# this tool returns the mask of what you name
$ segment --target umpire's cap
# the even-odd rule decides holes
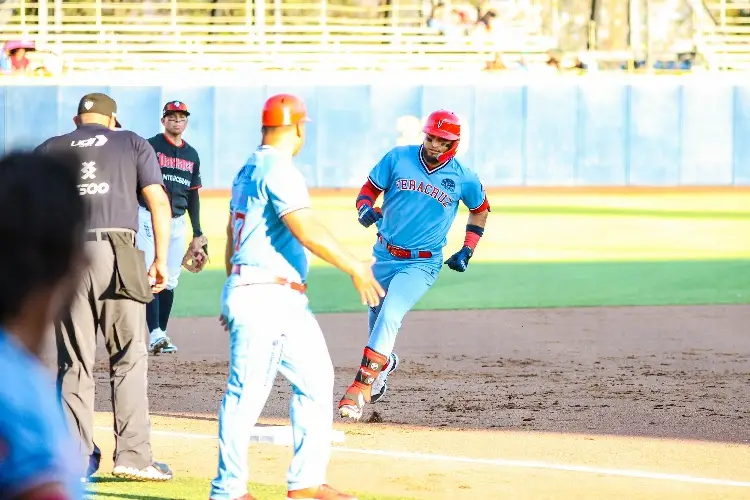
[[[121,128],[121,124],[117,119],[117,104],[112,98],[102,93],[91,93],[82,97],[78,106],[78,115],[89,113],[94,113],[115,118],[115,125],[117,128]]]
[[[296,125],[301,122],[307,122],[311,121],[307,116],[307,112],[306,107],[302,99],[292,94],[283,93],[272,96],[265,102],[262,113],[262,125],[268,127],[272,127]]]

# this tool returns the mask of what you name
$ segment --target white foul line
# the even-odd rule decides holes
[[[559,464],[548,462],[525,460],[497,459],[481,459],[468,457],[402,452],[334,447],[336,451],[396,458],[444,462],[465,463],[506,467],[514,467],[579,472],[602,475],[619,476],[633,478],[643,478],[682,482],[741,487],[750,487],[750,482],[698,477],[683,475],[623,469],[604,468],[589,466]]]
[[[338,447],[334,446],[332,449],[339,452],[404,459],[440,462],[463,463],[482,465],[577,472],[600,475],[650,479],[679,482],[733,487],[750,488],[750,482],[654,472],[630,469],[603,468],[591,466],[563,464],[531,460],[489,459],[421,453]],[[176,438],[202,440],[217,440],[217,435],[211,435],[155,430],[151,434]],[[258,429],[268,429],[267,436],[272,436],[268,439],[261,438],[257,440],[275,444],[290,445],[284,438],[273,438],[274,430],[291,430],[289,426],[255,428]],[[112,427],[94,427],[98,430],[112,431]],[[334,441],[340,440],[334,437]]]

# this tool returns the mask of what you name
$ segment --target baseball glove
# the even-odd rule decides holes
[[[203,270],[209,259],[208,250],[207,251],[208,239],[203,235],[193,238],[182,260],[182,266],[186,268],[189,272],[197,273]]]

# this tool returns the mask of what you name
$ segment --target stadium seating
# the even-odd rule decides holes
[[[706,48],[713,55],[717,69],[750,70],[750,1],[719,0],[705,1],[706,12],[711,16],[712,23],[705,24],[698,35]]]
[[[539,22],[532,17],[516,16],[498,23],[495,32],[450,36],[426,25],[426,14],[415,0],[405,0],[386,6],[351,5],[354,0],[302,3],[276,0],[255,2],[120,2],[108,1],[64,2],[49,0],[46,9],[14,9],[3,27],[0,42],[25,37],[35,39],[38,51],[56,54],[66,71],[105,70],[154,70],[166,67],[188,70],[360,69],[473,69],[479,71],[495,53],[525,55],[526,59],[544,60],[553,42],[541,34]],[[13,2],[0,6],[7,13]]]

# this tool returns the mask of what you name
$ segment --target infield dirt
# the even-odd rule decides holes
[[[346,423],[336,417],[335,427],[346,432],[344,447],[492,459],[515,459],[687,475],[750,482],[750,306],[702,306],[698,307],[642,307],[481,311],[412,312],[406,317],[395,347],[403,363],[389,380],[390,391],[381,403],[369,406],[364,419],[378,422]],[[643,498],[750,498],[750,488],[686,483],[672,480],[609,476],[605,474],[382,457],[335,450],[329,471],[331,483],[350,489],[422,498],[634,499]],[[169,333],[180,350],[176,355],[150,356],[150,402],[155,428],[216,435],[216,415],[227,377],[227,335],[214,318],[171,319]],[[336,370],[335,404],[355,374],[366,339],[366,314],[318,315]],[[192,441],[154,436],[155,452],[184,476],[211,477],[216,469],[216,441]],[[250,454],[254,481],[282,484],[291,450],[269,445],[252,445]],[[279,378],[263,413],[261,422],[288,424],[289,384]],[[108,370],[101,345],[97,370],[97,411],[110,412]],[[96,432],[103,450],[111,450],[111,434],[103,431]],[[111,425],[111,419],[102,414],[100,424]]]

